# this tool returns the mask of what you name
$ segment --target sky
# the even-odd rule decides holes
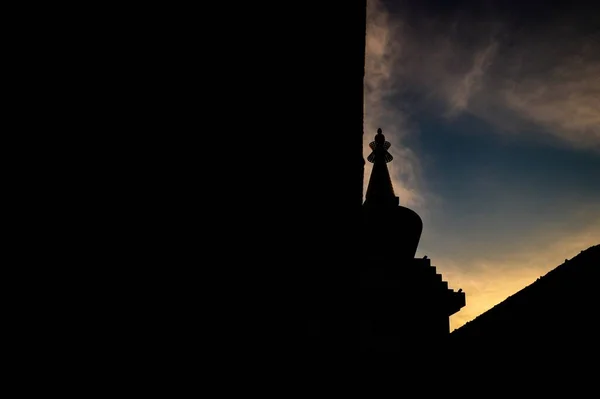
[[[392,145],[389,151],[395,158],[388,166],[399,203],[416,211],[423,218],[424,227],[416,257],[428,256],[449,287],[466,293],[466,306],[450,318],[451,330],[458,328],[587,248],[600,243],[600,12],[592,9],[594,2],[576,0],[548,2],[537,1],[368,0],[365,87],[364,157],[370,154],[369,145],[379,127]],[[372,164],[365,164],[365,191]]]

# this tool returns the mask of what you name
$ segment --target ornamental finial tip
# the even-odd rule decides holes
[[[377,132],[378,134],[382,134],[382,129],[380,128],[378,128]]]

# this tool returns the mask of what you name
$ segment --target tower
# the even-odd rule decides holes
[[[427,258],[421,259],[414,258],[424,225],[419,215],[411,209],[399,205],[399,198],[395,195],[387,164],[394,159],[388,150],[391,146],[379,128],[373,142],[369,145],[373,152],[366,159],[373,164],[363,206],[365,234],[367,238],[368,252],[360,272],[361,292],[361,347],[364,351],[389,353],[405,351],[413,345],[420,344],[423,349],[442,348],[450,334],[449,317],[465,306],[465,294],[451,289]]]

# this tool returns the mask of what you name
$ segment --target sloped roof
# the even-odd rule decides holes
[[[559,323],[576,322],[584,321],[585,313],[581,308],[593,309],[599,302],[598,288],[600,284],[600,243],[582,251],[576,256],[560,265],[521,290],[451,333],[451,339],[462,341],[466,339],[503,337],[547,332],[549,328],[560,328]]]

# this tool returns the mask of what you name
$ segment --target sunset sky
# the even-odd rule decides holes
[[[416,257],[428,256],[451,288],[466,291],[467,306],[451,318],[451,331],[459,327],[588,247],[600,243],[600,14],[592,9],[593,2],[573,1],[542,2],[536,1],[369,0],[366,51],[364,153],[366,159],[370,151],[368,146],[379,126],[392,146],[390,150],[395,159],[388,166],[401,204],[415,210],[423,218],[424,228]],[[368,161],[365,166],[365,188],[371,171]]]

